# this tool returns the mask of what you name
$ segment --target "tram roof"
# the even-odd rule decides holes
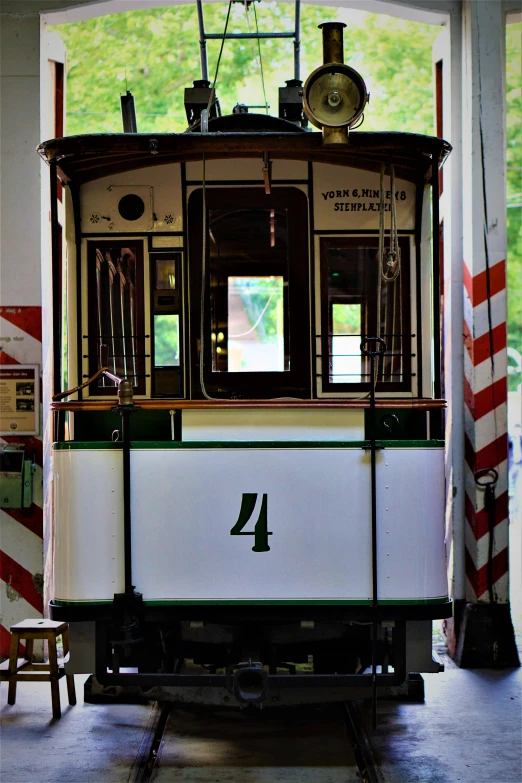
[[[450,144],[440,138],[404,132],[350,132],[348,144],[323,144],[322,133],[304,131],[281,119],[285,129],[262,131],[251,130],[199,133],[191,132],[142,134],[118,133],[69,136],[43,142],[36,150],[48,164],[56,163],[58,174],[63,181],[78,184],[127,171],[170,163],[200,160],[204,154],[207,160],[223,158],[253,158],[268,152],[271,159],[288,159],[313,161],[379,172],[383,163],[394,164],[397,177],[410,181],[431,180],[433,164],[440,167],[451,150]],[[289,125],[295,130],[286,130]]]

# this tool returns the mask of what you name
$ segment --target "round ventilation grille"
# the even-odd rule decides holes
[[[119,213],[122,218],[128,221],[134,221],[139,219],[144,214],[145,208],[145,204],[141,197],[135,194],[127,194],[120,199],[118,206]]]

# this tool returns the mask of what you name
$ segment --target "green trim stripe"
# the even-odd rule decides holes
[[[221,599],[153,599],[144,601],[146,606],[206,606],[219,605],[264,606],[282,605],[309,606],[343,605],[350,606],[372,606],[372,599],[235,599]],[[378,606],[422,606],[449,603],[448,596],[423,599],[386,599],[378,601]],[[53,604],[58,606],[71,607],[107,606],[112,604],[112,600],[86,601],[72,601],[53,599]]]
[[[348,448],[357,449],[369,449],[370,441],[295,441],[167,441],[157,442],[135,441],[131,442],[131,448],[138,450],[153,450],[158,449],[165,450],[176,449],[180,450],[201,449],[275,449],[310,449],[317,448],[344,449]],[[444,440],[382,440],[376,442],[378,448],[394,449],[409,448],[444,448]],[[97,450],[114,449],[121,450],[122,446],[121,442],[93,442],[70,441],[53,443],[54,450]]]

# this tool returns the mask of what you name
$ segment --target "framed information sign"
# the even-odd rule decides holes
[[[40,384],[39,365],[2,365],[0,369],[0,435],[36,435],[39,431],[39,396]]]

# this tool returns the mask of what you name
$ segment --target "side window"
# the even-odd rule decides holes
[[[379,336],[386,342],[386,352],[381,364],[376,387],[378,391],[411,391],[411,352],[409,242],[407,238],[400,239],[401,259],[400,274],[394,282],[389,283],[382,281],[380,297],[380,332],[378,336],[378,240],[373,238],[321,238],[321,325],[322,391],[340,392],[370,389],[370,362],[361,354],[360,345],[365,338]]]
[[[207,188],[204,197],[202,191],[195,191],[189,199],[190,273],[190,299],[192,396],[263,398],[291,396],[310,397],[310,350],[308,234],[307,229],[307,198],[296,188],[274,188],[270,195],[257,188]],[[206,255],[203,263],[203,209],[207,226]],[[199,365],[201,352],[204,358],[204,390],[202,390]],[[202,318],[204,325],[203,340],[200,335]]]
[[[146,352],[144,325],[143,242],[125,239],[108,241],[95,240],[87,242],[88,325],[88,354],[89,374],[93,374],[102,364],[106,364],[115,375],[132,379],[135,393],[145,394],[145,356]],[[96,386],[91,385],[89,394],[116,394],[115,384],[106,378],[101,378]]]
[[[152,396],[178,396],[182,394],[181,362],[182,331],[181,316],[181,252],[176,252],[150,253],[150,274],[152,293],[152,329],[153,333],[152,350]]]

